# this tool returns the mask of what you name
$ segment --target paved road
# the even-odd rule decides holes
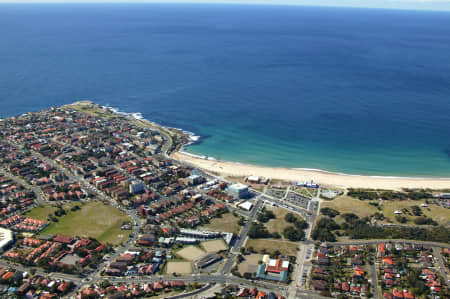
[[[197,282],[200,283],[223,283],[239,285],[247,287],[255,287],[281,294],[285,296],[287,295],[288,288],[285,284],[254,280],[249,280],[232,276],[220,275],[194,275],[190,276],[169,277],[161,276],[137,277],[133,278],[133,283],[146,283],[163,280],[169,281],[180,280],[189,283]],[[311,298],[325,298],[318,295],[316,292],[308,290],[304,290],[297,288],[296,293],[299,297],[296,298],[307,298],[308,296]],[[130,283],[130,278],[109,278],[102,278],[107,279],[113,283]],[[96,278],[91,283],[99,281],[100,279]]]
[[[375,262],[371,265],[370,266],[370,271],[371,281],[373,288],[373,292],[374,298],[381,298],[379,292],[379,288],[377,276],[376,266]],[[373,254],[371,254],[371,258],[373,258]]]
[[[245,224],[232,249],[232,252],[236,253],[240,253],[240,249],[244,242],[250,228],[256,216],[260,210],[263,204],[261,200],[257,198],[257,201],[250,214]]]
[[[117,249],[105,263],[102,263],[100,267],[95,271],[90,274],[86,277],[91,280],[97,275],[106,267],[108,262],[115,260],[116,258],[127,250],[134,244],[137,239],[139,229],[142,225],[140,218],[136,215],[136,210],[125,209],[117,205],[115,201],[102,192],[91,185],[83,178],[79,176],[74,175],[69,171],[54,161],[44,156],[39,153],[32,151],[33,156],[40,158],[41,160],[54,167],[60,171],[68,176],[72,181],[77,182],[83,185],[83,187],[95,193],[97,197],[101,199],[110,203],[116,207],[120,209],[125,213],[132,219],[133,223],[132,237],[122,246]],[[83,282],[77,286],[74,292],[83,286],[91,282]]]
[[[24,266],[18,264],[12,263],[2,260],[0,260],[0,266],[4,268],[10,268],[24,272],[29,272],[32,270],[30,269],[35,269],[35,273],[42,276],[48,276],[54,279],[66,280],[75,282],[76,283],[80,283],[82,279],[79,276],[75,275],[53,272],[49,273],[41,270],[42,269]]]
[[[433,248],[433,252],[436,259],[438,263],[439,269],[443,278],[444,282],[447,286],[449,286],[448,277],[446,270],[446,267],[443,261],[440,248],[434,247]]]
[[[206,193],[202,192],[204,198],[208,198],[215,203],[218,203],[226,206],[229,211],[234,212],[239,215],[245,217],[249,217],[250,215],[250,213],[243,210],[239,208],[237,208],[223,201],[221,201],[211,196],[208,196]]]
[[[289,289],[288,299],[294,298],[298,298],[299,294],[297,288],[298,286],[305,287],[302,280],[303,276],[306,282],[308,275],[308,265],[305,268],[306,260],[311,258],[311,255],[313,251],[313,246],[311,238],[311,233],[314,220],[320,210],[317,207],[316,214],[308,218],[308,227],[305,234],[305,241],[300,243],[296,260],[296,266],[294,272],[292,276],[294,280]],[[315,199],[316,201],[320,194],[320,190],[319,188],[317,198]],[[288,187],[286,193],[287,196],[290,187]],[[320,205],[320,199],[319,201],[319,207]],[[302,274],[305,272],[305,276]]]
[[[0,168],[0,173],[5,176],[19,184],[23,185],[26,189],[32,190],[35,194],[36,198],[36,204],[43,204],[45,201],[42,190],[39,187],[28,184],[27,182],[20,178],[12,174],[6,170],[2,168]]]
[[[426,246],[442,248],[446,248],[450,247],[450,245],[448,244],[433,242],[420,241],[412,240],[390,239],[387,239],[383,240],[355,240],[343,242],[327,242],[327,244],[334,245],[356,245],[360,244],[365,245],[377,245],[381,243],[395,243],[414,244],[421,244]]]
[[[118,248],[110,257],[106,262],[101,264],[96,271],[87,276],[88,280],[82,280],[77,276],[58,273],[47,273],[37,270],[37,273],[41,275],[48,275],[55,279],[71,280],[78,284],[77,290],[83,286],[102,280],[108,279],[115,283],[120,282],[128,283],[135,282],[152,282],[158,280],[182,280],[186,282],[213,283],[228,283],[248,285],[263,288],[287,295],[291,298],[323,298],[315,292],[299,288],[300,287],[294,285],[289,288],[285,285],[262,281],[253,281],[235,277],[229,275],[237,255],[247,236],[250,227],[256,216],[263,204],[263,199],[280,204],[286,205],[289,210],[303,215],[306,210],[292,205],[274,197],[255,191],[257,201],[253,210],[249,213],[247,222],[236,240],[229,257],[226,262],[220,275],[198,275],[175,277],[162,276],[138,277],[122,277],[118,278],[108,277],[100,277],[100,273],[106,266],[108,261],[112,261],[134,244],[141,222],[135,211],[123,209],[116,204],[114,200],[107,196],[81,177],[74,175],[54,161],[45,157],[38,153],[34,152],[33,154],[61,171],[74,181],[79,182],[94,193],[101,199],[109,202],[121,209],[130,216],[137,225],[133,227],[133,235],[124,246]],[[330,245],[340,245],[359,244],[374,245],[384,242],[392,242],[415,243],[424,244],[439,247],[448,247],[448,245],[436,243],[405,240],[353,240],[355,241],[330,243]],[[303,247],[298,256],[298,265],[293,279],[298,279],[302,272],[305,261],[306,249],[314,244],[314,241],[310,240],[310,229],[307,235],[307,240],[298,243]],[[168,134],[161,132],[164,141],[162,149],[163,156],[167,157],[173,145],[172,139]],[[12,267],[22,271],[29,271],[29,268],[0,261],[0,265],[7,267]],[[434,248],[441,270],[445,272],[440,252],[436,253],[437,248]],[[374,272],[371,266],[371,273],[372,281],[376,284],[376,272]],[[375,285],[374,296],[378,297],[378,289]],[[316,215],[311,215],[308,222],[313,221]]]
[[[262,201],[258,198],[256,204],[252,210],[249,217],[240,234],[235,241],[234,246],[232,247],[230,255],[226,261],[224,266],[222,270],[222,274],[226,274],[230,273],[236,257],[240,252],[240,249],[247,236],[249,229],[255,218],[262,206]]]
[[[297,289],[296,293],[295,298],[301,298],[324,299],[329,299],[329,297],[326,297],[322,296],[315,292],[305,290]]]

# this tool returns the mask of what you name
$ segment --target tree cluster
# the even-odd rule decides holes
[[[340,212],[336,210],[331,208],[325,207],[320,209],[320,213],[327,216],[331,218],[333,218],[339,215],[340,213]]]
[[[399,191],[383,191],[367,189],[361,189],[349,188],[347,195],[353,197],[363,200],[375,200],[379,198],[386,200],[419,200],[423,199],[432,198],[432,193],[426,190],[421,189],[417,190],[406,189],[401,192]]]
[[[297,216],[292,213],[287,213],[285,216],[285,220],[290,223],[294,224],[297,227],[302,229],[306,229],[308,227],[308,223],[303,219]]]
[[[303,219],[297,216],[292,213],[287,213],[285,216],[285,220],[289,223],[294,224],[287,227],[283,230],[283,236],[287,239],[291,241],[298,241],[302,240],[305,236],[304,228],[305,230],[308,226],[308,223]]]
[[[379,226],[377,226],[368,224],[369,220],[367,217],[361,219],[357,216],[353,214],[342,214],[345,222],[339,225],[328,217],[320,219],[312,233],[313,239],[323,241],[334,241],[336,230],[343,230],[346,235],[353,239],[405,239],[438,242],[450,243],[450,229],[443,226],[437,226],[429,229],[414,227]]]
[[[280,238],[280,235],[277,233],[270,233],[264,225],[260,223],[253,223],[250,227],[248,234],[250,238]]]
[[[325,217],[327,218],[321,218],[316,224],[312,232],[312,237],[314,240],[327,241],[333,242],[336,241],[336,237],[332,231],[336,230],[340,228],[338,224],[333,220],[331,218]]]
[[[265,223],[269,221],[271,219],[275,219],[275,215],[272,211],[264,209],[258,214],[257,219],[259,221]]]

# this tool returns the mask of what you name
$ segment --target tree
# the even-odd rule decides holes
[[[420,225],[432,225],[436,226],[438,224],[433,219],[423,216],[419,217],[417,217],[414,221],[415,224]]]
[[[422,214],[421,208],[419,206],[415,205],[416,206],[411,206],[412,212],[414,216],[421,216]]]
[[[288,212],[285,216],[285,220],[290,223],[291,223],[295,222],[296,218],[294,214],[289,212],[289,214]]]
[[[329,241],[333,242],[336,241],[336,238],[332,231],[333,231],[340,228],[338,224],[333,220],[329,218],[321,218],[316,224],[312,232],[312,238],[315,240],[325,241]]]
[[[106,288],[111,285],[110,281],[108,280],[103,280],[100,284],[100,285],[102,288]]]
[[[327,217],[333,218],[338,215],[340,214],[340,212],[336,210],[331,208],[325,207],[326,208],[321,208],[320,212],[324,215],[329,216]]]
[[[71,211],[75,211],[80,209],[81,208],[77,205],[74,205],[71,209]]]
[[[244,278],[247,279],[251,279],[252,277],[252,273],[248,272],[245,272],[243,275]]]
[[[295,226],[299,228],[304,229],[308,227],[308,223],[303,219],[297,216],[292,213],[287,213],[285,216],[285,220],[290,223],[295,224]]]
[[[406,223],[407,222],[407,218],[405,216],[397,215],[395,217],[398,222],[404,224],[402,223]]]
[[[376,212],[371,216],[378,220],[384,220],[385,217],[384,217],[383,213],[377,212]]]
[[[345,213],[340,216],[346,220],[344,221],[351,223],[360,218],[357,215],[353,213]]]
[[[263,224],[259,223],[253,223],[250,228],[248,234],[250,238],[269,238],[271,235],[267,229]]]
[[[264,209],[258,214],[257,219],[259,221],[264,223],[270,221],[268,220],[273,219],[275,218],[275,214],[272,211]]]
[[[303,239],[305,235],[304,231],[301,229],[296,228],[292,226],[288,226],[290,227],[285,228],[283,232],[284,237],[291,241],[299,241]]]

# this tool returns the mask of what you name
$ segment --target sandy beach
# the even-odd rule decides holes
[[[246,176],[253,175],[289,181],[308,181],[313,180],[317,183],[323,185],[344,188],[352,187],[357,188],[390,189],[395,190],[403,188],[419,188],[446,189],[450,189],[450,178],[411,178],[389,177],[349,175],[321,171],[258,166],[229,162],[202,159],[181,152],[177,152],[170,156],[174,159],[185,162],[207,171],[218,173],[223,176]]]

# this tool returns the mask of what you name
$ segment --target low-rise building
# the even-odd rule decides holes
[[[256,278],[286,282],[290,263],[287,261],[280,259],[270,259],[267,263],[267,257],[260,265],[259,263],[256,273]]]

